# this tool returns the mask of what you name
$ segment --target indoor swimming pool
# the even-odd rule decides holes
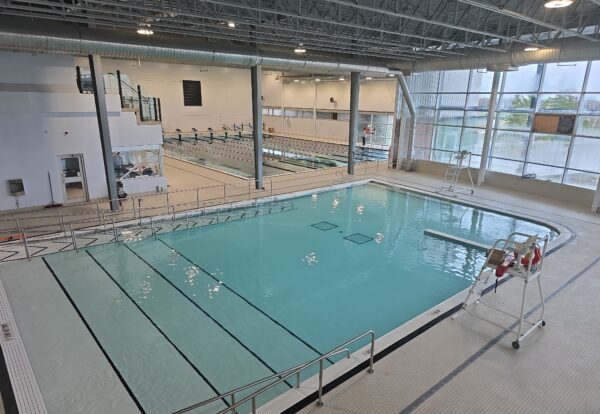
[[[293,210],[163,234],[155,238],[135,239],[45,256],[46,264],[121,379],[142,412],[167,414],[274,373],[308,361],[369,329],[380,337],[467,288],[484,260],[483,252],[424,235],[427,228],[486,244],[515,231],[544,235],[554,232],[547,227],[517,218],[371,183],[293,198]],[[292,384],[284,383],[259,398],[260,405],[291,388]],[[210,414],[226,407],[227,402],[219,401],[193,412]],[[315,370],[304,373],[303,380],[314,374]]]

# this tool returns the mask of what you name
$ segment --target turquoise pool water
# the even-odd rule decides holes
[[[373,183],[296,198],[291,211],[158,235],[158,240],[150,239],[106,245],[46,256],[46,263],[144,413],[169,413],[313,358],[371,328],[379,337],[468,287],[483,261],[483,253],[422,234],[429,228],[487,244],[514,231],[541,235],[551,233],[546,227],[507,216],[395,190]],[[263,403],[291,387],[283,383],[258,402]],[[210,413],[226,407],[225,402],[219,401],[195,412]]]

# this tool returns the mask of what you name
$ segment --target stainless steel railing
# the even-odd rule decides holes
[[[322,397],[323,395],[323,384],[324,360],[342,353],[346,354],[347,358],[350,358],[350,352],[348,346],[370,335],[369,365],[368,372],[373,373],[375,337],[374,332],[370,330],[363,333],[349,340],[321,356],[305,363],[288,369],[275,374],[240,387],[177,411],[172,414],[184,414],[218,400],[231,400],[231,405],[217,414],[236,413],[237,408],[250,401],[252,409],[251,413],[256,414],[257,407],[256,402],[257,397],[270,389],[292,377],[296,377],[296,388],[300,388],[300,375],[302,371],[319,363],[318,383],[319,381],[317,406],[323,405]],[[249,389],[273,379],[274,381],[236,402],[235,395],[242,391]]]

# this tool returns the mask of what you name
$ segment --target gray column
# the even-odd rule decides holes
[[[480,163],[477,180],[477,185],[481,185],[484,184],[487,167],[492,136],[494,119],[497,107],[497,103],[498,91],[500,82],[501,72],[494,72],[490,102],[488,111],[486,127]]]
[[[92,80],[94,98],[95,102],[102,153],[105,170],[105,175],[107,186],[108,196],[111,201],[111,211],[117,211],[119,207],[113,159],[106,102],[104,81],[100,56],[98,55],[89,55],[89,61]]]
[[[261,89],[262,73],[261,66],[259,65],[251,67],[252,106],[253,118],[254,157],[255,171],[255,179],[256,189],[263,189],[263,130]]]
[[[351,72],[350,93],[350,108],[349,131],[348,154],[348,174],[354,174],[355,154],[355,150],[357,138],[359,113],[358,111],[360,78],[360,72]]]
[[[402,100],[403,98],[399,80],[397,78],[395,97],[394,115],[393,122],[393,128],[392,141],[388,158],[391,163],[392,168],[396,168],[398,164],[399,153],[400,149],[400,138],[401,124]]]
[[[409,110],[411,116],[409,132],[407,143],[406,165],[405,168],[409,172],[411,169],[412,159],[414,143],[414,138],[416,126],[416,112],[404,74],[400,73],[398,78],[403,95],[405,101]]]

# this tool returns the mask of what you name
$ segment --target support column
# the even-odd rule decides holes
[[[89,60],[92,82],[93,92],[96,109],[100,139],[108,193],[110,201],[111,210],[115,211],[119,209],[116,181],[114,167],[112,146],[110,136],[107,108],[106,103],[105,88],[100,56],[98,55],[89,55]]]
[[[494,72],[491,94],[489,109],[488,110],[486,127],[480,163],[477,180],[477,185],[481,185],[484,183],[486,174],[493,129],[494,117],[496,112],[498,92],[500,82],[501,72]]]
[[[351,72],[350,93],[350,108],[349,131],[348,154],[348,174],[354,174],[355,155],[355,151],[358,129],[358,124],[359,114],[358,110],[359,98],[360,72]]]
[[[400,73],[398,77],[403,96],[409,110],[411,117],[410,123],[409,134],[407,142],[407,152],[405,161],[406,165],[405,169],[410,172],[411,168],[414,143],[414,138],[416,126],[416,112],[404,74]]]
[[[260,65],[251,67],[252,106],[253,118],[254,157],[255,171],[255,179],[256,189],[263,189],[263,131],[262,108],[261,92],[262,70]]]
[[[400,136],[402,121],[401,117],[402,107],[402,93],[399,80],[397,78],[396,88],[394,109],[393,128],[392,141],[390,149],[389,157],[389,161],[391,161],[391,167],[395,169],[398,164],[398,162],[400,147]]]

